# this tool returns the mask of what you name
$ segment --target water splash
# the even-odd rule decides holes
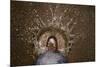
[[[63,6],[59,5],[54,5],[56,6],[52,5],[48,5],[48,9],[44,10],[46,11],[44,15],[45,15],[45,18],[41,15],[40,16],[40,11],[38,11],[42,9],[38,9],[38,10],[34,8],[35,9],[31,9],[33,10],[29,12],[33,12],[34,19],[33,17],[28,19],[32,20],[34,20],[26,24],[25,28],[19,35],[21,36],[21,40],[27,43],[25,44],[28,49],[30,49],[27,44],[28,43],[32,44],[36,44],[37,38],[38,33],[42,28],[51,27],[57,28],[64,31],[66,34],[67,39],[68,37],[68,45],[67,43],[68,47],[67,45],[66,50],[68,53],[73,44],[74,42],[75,44],[76,40],[78,40],[80,37],[81,36],[79,32],[78,34],[77,32],[72,34],[72,32],[77,24],[78,24],[75,19],[75,17],[79,16],[79,12],[80,14],[79,10],[73,9],[69,9],[68,7],[64,8],[60,8]],[[70,16],[71,13],[75,15],[76,16]],[[45,19],[47,20],[45,22],[44,18]],[[77,13],[75,12],[73,11],[77,11]],[[17,28],[16,31],[18,31]],[[49,17],[51,18],[48,18]],[[29,51],[28,52],[29,54]]]

